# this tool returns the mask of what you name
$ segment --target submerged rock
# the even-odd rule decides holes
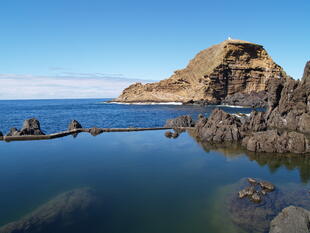
[[[173,134],[171,131],[167,131],[166,130],[165,135],[167,138],[172,138]]]
[[[92,217],[89,216],[93,208],[100,204],[93,191],[88,188],[82,188],[62,193],[19,220],[8,224],[0,228],[0,233],[40,233],[71,232],[75,229],[76,231]]]
[[[229,192],[227,198],[227,206],[230,217],[232,221],[246,232],[250,233],[253,232],[268,232],[271,220],[284,208],[290,205],[294,205],[302,207],[306,209],[310,209],[309,185],[305,186],[291,185],[279,186],[271,192],[263,194],[262,191],[259,193],[246,188],[248,188],[249,182],[245,177],[235,184],[229,186]],[[240,198],[240,194],[238,191],[246,189],[248,190],[248,194],[252,194],[250,198]]]
[[[179,135],[183,132],[180,132],[176,130],[173,131],[175,132],[167,131],[165,132],[165,136],[168,138],[173,138],[174,139],[178,137],[179,137]]]
[[[267,192],[271,192],[274,191],[275,187],[274,185],[267,181],[258,181],[257,179],[251,178],[247,178],[247,182],[251,185],[244,188],[238,192],[238,195],[240,199],[247,197],[253,202],[254,202],[258,203],[262,201]]]
[[[290,206],[285,208],[271,221],[270,228],[270,233],[309,233],[310,231],[310,211],[307,210],[299,207],[294,206]]]
[[[164,127],[170,128],[187,127],[194,127],[195,125],[195,123],[191,116],[186,115],[175,118],[167,120],[165,125]]]
[[[77,129],[83,128],[81,124],[77,121],[76,120],[72,120],[69,125],[68,128],[69,131]]]

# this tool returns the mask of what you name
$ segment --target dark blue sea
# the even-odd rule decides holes
[[[104,102],[110,99],[67,99],[63,100],[4,100],[0,101],[0,131],[7,133],[11,127],[21,128],[25,119],[35,117],[41,122],[41,126],[45,133],[51,133],[66,130],[70,121],[74,119],[80,122],[83,127],[90,127],[115,128],[138,127],[161,127],[165,124],[166,120],[182,115],[191,115],[195,120],[200,113],[209,115],[216,106],[202,107],[198,106],[170,105],[136,105],[114,104],[108,104]],[[252,109],[246,108],[219,107],[230,113],[238,112],[245,113],[250,113]]]
[[[239,145],[218,145],[197,142],[193,131],[182,133],[177,139],[169,139],[164,136],[165,130],[156,131],[103,133],[95,137],[87,133],[82,133],[75,137],[69,136],[52,140],[0,142],[0,233],[165,233],[235,233],[268,232],[270,220],[283,208],[291,204],[310,209],[309,189],[310,171],[310,157],[302,155],[280,155],[247,152]],[[206,107],[171,105],[133,105],[105,104],[103,99],[84,99],[82,100],[44,100],[0,101],[0,131],[7,132],[10,127],[21,128],[24,119],[32,117],[39,119],[43,130],[47,133],[65,130],[70,120],[76,119],[85,127],[147,127],[162,126],[167,119],[186,114],[196,117],[200,112],[208,116],[215,106]],[[272,182],[277,188],[265,201],[255,205],[247,199],[241,200],[237,199],[240,184],[248,177]],[[225,111],[249,113],[252,109],[222,107]]]

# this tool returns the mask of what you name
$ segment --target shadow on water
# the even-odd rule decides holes
[[[267,166],[272,174],[282,167],[284,167],[288,170],[292,170],[297,169],[299,172],[300,178],[303,183],[306,183],[310,181],[310,156],[303,154],[291,154],[267,153],[263,153],[251,152],[242,147],[239,143],[216,143],[202,142],[197,139],[193,130],[188,130],[188,134],[195,139],[196,142],[207,152],[215,151],[219,152],[226,157],[233,158],[241,156],[246,155],[250,161],[254,161],[261,167]]]

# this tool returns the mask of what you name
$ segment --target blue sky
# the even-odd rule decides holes
[[[305,62],[310,59],[310,0],[276,1],[226,1],[167,1],[139,1],[69,0],[37,1],[3,0],[0,4],[0,99],[23,98],[58,98],[93,97],[113,97],[118,95],[122,88],[135,81],[161,80],[168,77],[177,69],[183,68],[194,55],[201,50],[225,40],[228,36],[262,44],[276,62],[284,68],[287,73],[295,78],[301,78]],[[84,91],[77,91],[76,87],[84,85]],[[91,80],[89,85],[87,80]]]

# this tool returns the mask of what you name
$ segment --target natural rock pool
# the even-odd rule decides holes
[[[183,133],[176,139],[169,139],[164,136],[165,131],[145,131],[143,132],[113,133],[104,133],[95,137],[88,134],[79,134],[75,139],[71,136],[47,141],[0,142],[1,155],[0,160],[0,227],[0,233],[17,231],[30,233],[35,232],[47,232],[134,233],[170,233],[261,232],[268,231],[268,221],[284,206],[292,204],[309,209],[310,189],[310,157],[299,155],[292,156],[251,153],[244,151],[238,145],[210,145],[197,143],[190,133]],[[242,183],[247,176],[272,182],[277,189],[269,197],[277,196],[277,199],[269,199],[258,204],[247,203],[247,199],[233,202]]]

